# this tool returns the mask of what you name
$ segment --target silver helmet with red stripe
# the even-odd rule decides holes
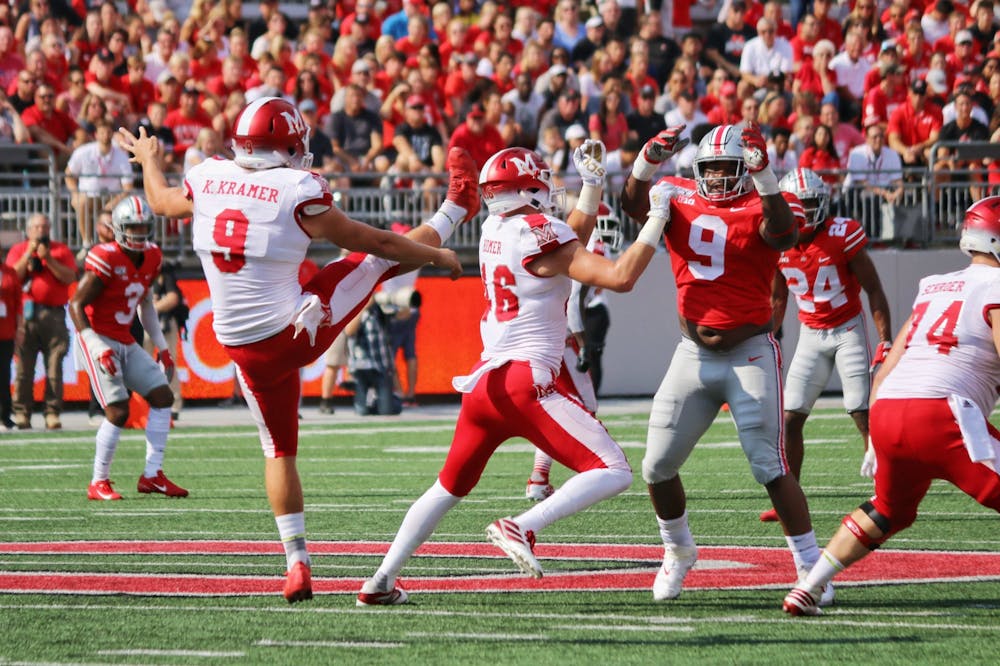
[[[234,124],[232,146],[235,164],[250,169],[265,169],[281,166],[307,170],[311,167],[313,156],[309,149],[310,128],[294,105],[284,99],[276,97],[264,97],[251,102],[238,115]]]
[[[829,186],[812,170],[804,168],[798,168],[786,174],[779,182],[779,187],[781,191],[794,194],[801,200],[806,216],[806,228],[817,227],[827,219],[831,195]]]
[[[147,201],[139,195],[129,195],[116,204],[112,212],[112,224],[115,240],[119,246],[125,249],[141,252],[147,249],[153,236],[154,215]]]
[[[693,170],[699,195],[713,202],[723,202],[733,200],[753,191],[753,185],[744,162],[741,138],[741,127],[734,125],[722,125],[711,130],[700,142],[693,161]]]

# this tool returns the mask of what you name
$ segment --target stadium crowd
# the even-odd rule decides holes
[[[276,0],[259,1],[255,12],[245,12],[241,0],[90,2],[82,0],[31,0],[0,5],[0,142],[49,144],[64,167],[75,151],[98,139],[102,121],[132,129],[142,125],[165,144],[169,171],[180,173],[211,154],[228,154],[235,116],[247,103],[263,96],[280,96],[295,104],[311,127],[315,168],[338,187],[379,182],[433,188],[449,146],[465,147],[480,167],[493,152],[512,145],[536,149],[564,178],[568,191],[579,189],[570,154],[586,138],[602,139],[608,148],[610,173],[625,174],[641,145],[668,125],[686,124],[692,147],[675,157],[668,171],[688,170],[698,141],[711,126],[753,119],[761,124],[778,177],[799,166],[815,169],[836,187],[853,170],[928,165],[931,147],[937,140],[982,141],[1000,139],[1000,17],[994,1],[914,0],[791,3],[712,0],[717,22],[692,26],[690,1],[639,3],[632,0],[484,0],[309,0],[306,18],[292,21]],[[1000,183],[1000,164],[961,164],[943,153],[935,158],[945,169],[988,169],[990,183]],[[891,202],[893,191],[876,182],[871,188]],[[867,133],[882,135],[882,145],[872,149]],[[92,223],[80,221],[81,233],[92,234]]]

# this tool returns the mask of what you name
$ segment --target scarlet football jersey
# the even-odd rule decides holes
[[[97,333],[125,344],[130,344],[135,341],[130,332],[130,327],[136,313],[138,303],[143,299],[151,284],[161,270],[162,252],[158,246],[152,244],[144,253],[141,265],[136,266],[116,242],[98,244],[91,248],[85,260],[84,270],[93,273],[104,285],[104,290],[94,302],[86,306],[85,311],[93,328]]]
[[[662,181],[668,182],[682,191],[670,201],[671,220],[665,235],[678,291],[678,310],[684,318],[697,324],[725,330],[747,324],[766,325],[771,318],[771,287],[780,253],[763,242],[759,231],[763,218],[761,198],[754,192],[718,205],[697,195],[695,180],[666,176]],[[794,194],[782,193],[787,201],[800,205]]]
[[[847,218],[835,218],[828,221],[807,246],[798,245],[782,253],[779,262],[779,268],[784,276],[789,290],[795,297],[798,307],[798,316],[801,323],[815,329],[830,329],[838,326],[859,314],[862,308],[860,296],[860,284],[848,264],[869,243],[864,231],[857,221]]]

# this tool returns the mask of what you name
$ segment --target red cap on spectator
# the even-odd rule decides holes
[[[405,102],[405,106],[409,108],[423,108],[425,105],[423,98],[418,95],[411,95],[407,97]]]
[[[482,104],[478,103],[471,104],[467,117],[472,118],[481,118],[485,116],[485,112]]]
[[[737,93],[737,88],[735,83],[731,81],[725,81],[720,88],[720,94],[723,96],[735,96]]]
[[[415,56],[409,56],[405,62],[405,67],[412,69],[419,68],[419,59]]]

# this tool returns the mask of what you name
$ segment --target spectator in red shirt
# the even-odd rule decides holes
[[[0,87],[6,91],[15,82],[17,75],[24,67],[24,60],[17,48],[16,40],[10,27],[0,25]]]
[[[221,73],[208,80],[205,87],[205,92],[214,96],[222,105],[231,93],[244,90],[244,82],[242,64],[239,58],[229,55],[222,63]]]
[[[0,427],[7,430],[14,429],[12,401],[10,392],[11,380],[10,368],[14,352],[15,337],[21,321],[22,306],[21,282],[13,267],[3,263],[0,267]]]
[[[626,138],[628,131],[628,125],[625,115],[622,110],[622,96],[617,90],[608,90],[602,96],[598,111],[589,116],[588,127],[590,138],[599,141],[604,141],[607,151],[614,151],[619,149]],[[640,93],[648,95],[651,91],[655,98],[655,90],[650,86],[644,86]]]
[[[77,128],[77,124],[73,118],[66,113],[56,109],[54,104],[55,90],[50,86],[44,83],[35,90],[35,103],[22,113],[22,118],[30,133],[35,143],[43,143],[51,147],[60,163],[64,164],[72,152],[71,140]]]
[[[720,125],[737,124],[741,122],[742,118],[741,106],[737,93],[736,84],[731,81],[727,81],[720,86],[720,103],[711,109],[707,114],[708,122],[714,125]]]
[[[911,84],[907,102],[898,106],[890,116],[887,135],[888,145],[899,153],[905,166],[923,166],[928,164],[931,147],[937,142],[943,122],[941,110],[934,104],[927,101],[928,86],[926,81],[918,79]]]
[[[454,146],[462,147],[469,151],[476,163],[477,168],[481,169],[490,156],[506,147],[498,128],[486,124],[484,107],[477,102],[470,106],[468,112],[465,116],[466,120],[455,129],[448,144],[448,153]]]
[[[439,45],[439,52],[443,62],[449,62],[454,54],[463,55],[472,52],[472,41],[468,39],[468,25],[459,18],[453,18],[449,23],[447,27],[446,38],[441,41]]]
[[[104,100],[112,114],[116,115],[129,110],[130,101],[127,92],[120,79],[115,77],[113,73],[115,56],[108,48],[103,48],[91,60],[89,71],[85,75],[86,85],[88,92],[99,97]]]
[[[899,65],[890,65],[883,70],[884,77],[880,84],[867,92],[864,99],[863,112],[863,126],[867,127],[873,124],[880,124],[883,128],[887,127],[889,115],[905,98],[905,90],[903,82],[903,71]]]
[[[185,86],[181,92],[179,108],[169,112],[163,124],[173,131],[175,138],[174,153],[178,162],[182,162],[185,152],[196,141],[199,130],[204,127],[212,127],[212,119],[198,106],[199,98],[199,92],[196,88]]]
[[[156,94],[155,86],[145,78],[145,62],[141,54],[136,53],[127,58],[128,73],[121,79],[128,91],[130,112],[126,118],[126,125],[130,127],[134,125],[142,115],[144,111],[155,98]]]
[[[41,51],[45,58],[46,80],[52,83],[58,95],[65,87],[67,74],[69,69],[69,65],[66,55],[66,44],[60,34],[48,33],[41,40]]]
[[[796,72],[811,65],[814,47],[820,39],[819,22],[815,16],[808,14],[803,17],[798,26],[798,34],[789,39],[793,54],[793,71]]]
[[[416,56],[419,52],[421,47],[430,41],[427,20],[424,16],[418,14],[410,17],[407,23],[407,35],[399,39],[395,44],[396,50],[407,56]]]
[[[816,43],[812,48],[812,56],[807,63],[795,73],[792,83],[792,90],[794,94],[809,92],[816,98],[820,99],[829,94],[836,93],[838,85],[837,73],[828,66],[835,55],[835,47],[832,41],[824,39]]]
[[[835,186],[839,181],[839,173],[841,169],[841,161],[833,141],[833,131],[829,126],[821,124],[816,126],[811,139],[800,156],[798,167],[803,168],[808,168],[818,173],[824,181]]]
[[[841,23],[830,16],[830,11],[834,4],[834,0],[814,0],[812,14],[818,20],[818,30],[820,39],[827,39],[833,42],[838,50],[843,43],[843,29]]]

